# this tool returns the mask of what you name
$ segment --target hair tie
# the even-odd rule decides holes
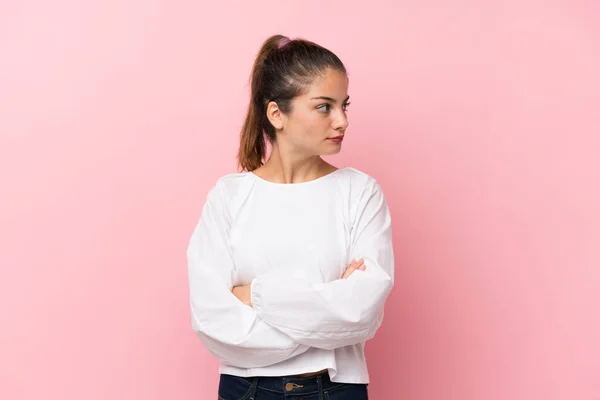
[[[291,39],[285,37],[281,39],[280,40],[278,43],[278,49],[280,49],[286,45],[291,42]]]

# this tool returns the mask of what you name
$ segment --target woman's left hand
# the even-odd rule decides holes
[[[249,285],[244,285],[240,286],[236,286],[232,289],[232,293],[243,303],[251,307],[252,306],[251,301],[251,286]]]

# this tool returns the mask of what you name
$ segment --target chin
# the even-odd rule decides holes
[[[320,155],[334,155],[340,153],[341,149],[341,146],[337,146],[336,148],[332,149],[328,149],[321,152],[320,151]]]

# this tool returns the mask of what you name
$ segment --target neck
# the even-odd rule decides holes
[[[270,181],[278,183],[301,183],[317,179],[335,170],[335,167],[329,164],[319,156],[307,156],[291,151],[285,151],[275,143],[268,160],[264,165],[254,172],[261,177]]]

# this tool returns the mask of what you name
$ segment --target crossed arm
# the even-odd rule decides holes
[[[233,288],[232,292],[242,303],[247,305],[251,307],[251,285],[240,285]],[[353,260],[349,266],[346,269],[341,278],[342,279],[346,279],[356,270],[365,271],[364,259],[359,259],[357,260]]]

